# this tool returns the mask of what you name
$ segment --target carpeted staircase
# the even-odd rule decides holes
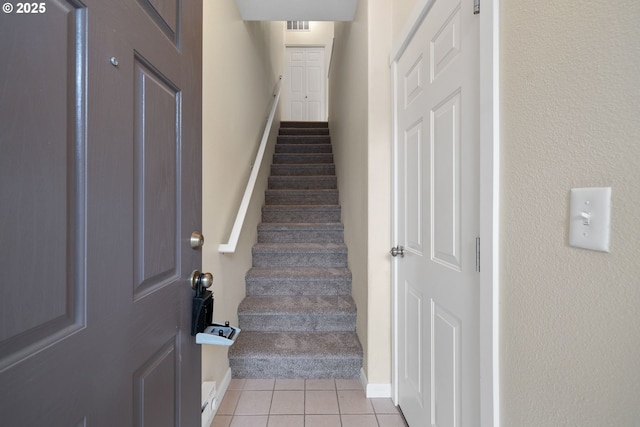
[[[262,214],[262,222],[258,227],[258,242],[253,248],[253,266],[246,275],[246,297],[238,307],[239,327],[243,330],[229,351],[230,364],[234,378],[358,378],[362,364],[362,347],[355,332],[356,308],[351,295],[351,274],[347,266],[347,248],[344,244],[336,177],[328,126],[327,122],[282,122],[277,142]]]

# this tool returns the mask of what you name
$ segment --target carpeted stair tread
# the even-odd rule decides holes
[[[304,204],[309,205],[337,205],[339,201],[338,189],[295,190],[273,189],[267,189],[265,192],[265,205],[300,205]]]
[[[315,223],[287,223],[267,222],[263,222],[258,225],[258,230],[288,230],[292,229],[301,230],[320,230],[324,231],[337,230],[344,231],[344,225],[340,222],[329,222],[323,223],[319,222]]]
[[[287,164],[271,165],[271,177],[282,176],[330,176],[335,175],[335,164],[325,163],[323,164]]]
[[[276,148],[275,152],[279,154],[329,154],[334,153],[332,149],[331,144],[276,144]]]
[[[242,302],[238,308],[239,327],[244,331],[262,331],[267,332],[290,331],[355,331],[356,323],[356,309],[355,304],[351,296],[248,296]]]
[[[262,223],[258,225],[258,242],[263,243],[302,243],[306,242],[313,243],[342,243],[344,240],[344,228],[342,223]]]
[[[282,128],[328,128],[328,122],[324,121],[281,121],[280,126]]]
[[[332,204],[324,205],[320,204],[312,205],[307,204],[299,205],[279,205],[274,204],[262,206],[262,222],[331,222],[340,221],[341,217],[341,207],[337,204]]]
[[[334,158],[332,153],[273,153],[273,163],[276,164],[334,164]]]
[[[272,176],[268,178],[268,188],[274,190],[274,189],[287,190],[314,190],[337,189],[337,176],[326,175],[324,176]]]
[[[358,358],[362,356],[362,348],[354,332],[287,332],[289,333],[243,331],[238,337],[233,346],[229,347],[229,359],[235,359],[241,356],[247,358],[253,358],[274,357],[286,359],[305,358],[323,358],[330,357],[334,359],[349,358]]]
[[[304,379],[319,378],[359,378],[362,362],[362,348],[355,332],[261,332],[243,331],[229,350],[229,362],[234,378],[300,378]]]
[[[261,314],[280,315],[303,314],[352,314],[356,312],[356,307],[352,296],[251,296],[245,298],[238,307],[238,314]],[[242,324],[238,325],[242,328]]]
[[[279,135],[329,135],[329,128],[291,128],[281,127],[279,130]]]
[[[291,134],[287,135],[277,135],[276,150],[283,147],[288,147],[291,149],[305,149],[310,147],[320,150],[331,150],[332,147],[331,142],[331,137],[328,135],[294,135]],[[321,152],[325,151],[318,151]]]
[[[303,265],[313,267],[347,267],[347,248],[345,244],[327,243],[257,243],[252,247],[253,267],[294,267]]]
[[[279,243],[256,243],[253,247],[254,252],[271,253],[275,253],[279,254],[286,253],[318,253],[335,252],[346,253],[347,249],[346,245],[342,243],[289,243],[285,244]]]
[[[275,147],[275,153],[298,154],[296,153],[309,154],[323,154],[332,153],[332,148],[331,144],[309,144],[290,144],[278,143]]]
[[[245,277],[247,296],[262,295],[351,295],[351,282],[352,278],[351,271],[347,268],[324,268],[302,267],[292,267],[284,269],[252,267],[247,273]]]
[[[348,268],[326,268],[304,267],[296,267],[285,269],[278,269],[253,267],[246,273],[246,281],[257,280],[298,281],[302,280],[311,282],[347,280],[351,280],[352,274]]]

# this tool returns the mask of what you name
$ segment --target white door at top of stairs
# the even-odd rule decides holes
[[[477,271],[476,244],[479,233],[479,69],[479,16],[473,14],[473,0],[448,1],[436,0],[394,66],[395,115],[396,119],[395,136],[394,190],[396,195],[394,222],[396,243],[404,248],[403,255],[394,257],[397,326],[398,402],[410,426],[463,427],[477,425],[480,418],[480,352],[479,275]]]
[[[286,100],[285,119],[297,121],[326,121],[325,100],[325,47],[287,47],[286,52],[287,67],[286,80]]]

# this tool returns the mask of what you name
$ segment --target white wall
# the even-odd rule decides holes
[[[224,255],[217,252],[219,243],[226,243],[250,173],[250,168],[262,135],[277,78],[282,72],[284,39],[281,25],[266,23],[241,21],[235,0],[204,1],[203,20],[203,231],[205,238],[203,253],[203,270],[214,274],[214,321],[228,320],[237,325],[237,306],[245,295],[244,277],[251,265],[251,247],[255,242],[271,152],[265,152],[265,166],[257,185],[236,253]],[[202,380],[215,380],[219,385],[228,369],[227,348],[203,345]],[[274,126],[277,131],[279,119],[277,115]]]
[[[636,211],[640,201],[640,5],[636,0],[585,3],[566,0],[541,0],[534,2],[501,0],[501,84],[502,136],[501,257],[501,358],[503,426],[640,426],[640,221]],[[568,247],[568,195],[571,187],[612,186],[612,227],[611,254],[594,252]]]

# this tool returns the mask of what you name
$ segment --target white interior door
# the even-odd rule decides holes
[[[326,121],[325,108],[325,68],[324,47],[287,47],[287,59],[286,92],[287,106],[285,114],[287,120],[312,121]]]
[[[396,283],[398,402],[411,427],[425,426],[454,427],[478,425],[480,418],[479,311],[479,276],[476,264],[476,239],[479,234],[479,93],[478,17],[473,14],[473,0],[450,1],[434,0],[433,5],[402,55],[394,65],[395,119],[395,187],[396,191],[395,222],[397,244],[404,247],[404,257],[395,257]]]

